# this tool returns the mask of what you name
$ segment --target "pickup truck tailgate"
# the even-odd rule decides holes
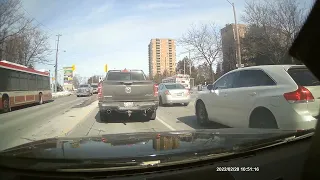
[[[151,81],[105,81],[102,88],[103,100],[112,101],[153,101],[157,99],[157,97],[154,97],[154,83]]]

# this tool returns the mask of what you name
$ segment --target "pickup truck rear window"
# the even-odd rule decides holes
[[[302,86],[318,86],[320,85],[320,81],[306,68],[290,68],[288,71],[289,74],[292,78],[297,84],[297,85]]]
[[[107,78],[107,80],[120,81],[132,80],[137,81],[141,81],[146,80],[145,75],[141,72],[109,72]]]

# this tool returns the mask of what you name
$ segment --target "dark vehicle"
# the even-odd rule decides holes
[[[111,70],[107,73],[106,77],[103,82],[99,84],[98,93],[99,102],[100,116],[101,120],[108,120],[111,115],[115,112],[123,113],[127,113],[129,117],[133,113],[143,113],[149,119],[154,120],[156,117],[156,112],[158,105],[157,86],[151,81],[147,80],[146,76],[142,70],[126,70]]]
[[[93,94],[92,87],[91,88],[90,84],[83,84],[78,87],[80,88],[78,88],[76,93],[77,97],[84,96],[91,96]]]

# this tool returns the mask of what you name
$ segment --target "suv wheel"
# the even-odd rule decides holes
[[[208,115],[204,104],[201,100],[200,102],[197,102],[196,109],[196,111],[197,121],[199,125],[206,125],[204,124],[208,123],[209,119],[208,121]]]

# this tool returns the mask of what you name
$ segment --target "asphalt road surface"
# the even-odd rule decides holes
[[[21,108],[8,113],[0,114],[0,150],[2,150],[25,143],[46,138],[59,137],[66,137],[93,136],[105,134],[110,134],[134,132],[149,132],[172,131],[215,128],[223,128],[223,126],[214,123],[204,127],[197,125],[196,118],[194,114],[194,100],[196,95],[193,94],[192,102],[187,106],[176,105],[167,107],[159,107],[157,114],[157,119],[148,121],[143,116],[135,115],[129,118],[126,114],[113,116],[112,121],[105,122],[101,121],[100,118],[96,94],[90,97],[77,97],[74,95],[58,98],[51,102],[34,106]]]

